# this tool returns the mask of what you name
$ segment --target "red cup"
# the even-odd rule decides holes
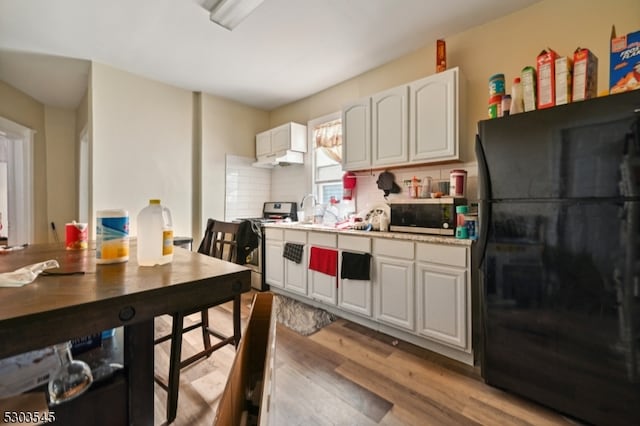
[[[88,225],[85,223],[67,223],[65,226],[65,234],[66,250],[76,250],[87,249],[88,245]]]

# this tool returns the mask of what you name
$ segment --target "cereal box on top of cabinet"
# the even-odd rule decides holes
[[[638,31],[617,37],[615,34],[615,27],[612,28],[610,62],[610,94],[618,93],[626,91],[640,89],[640,31]]]
[[[588,49],[579,47],[574,51],[573,62],[573,79],[572,98],[574,102],[597,97],[597,80],[598,58]]]

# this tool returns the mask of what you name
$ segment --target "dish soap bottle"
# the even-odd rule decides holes
[[[173,239],[172,220],[170,210],[160,204],[160,200],[156,199],[151,199],[148,206],[141,210],[137,217],[137,258],[139,266],[147,266],[162,265],[171,262],[173,258]]]

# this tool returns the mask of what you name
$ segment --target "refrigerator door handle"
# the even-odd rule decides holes
[[[478,164],[478,210],[479,230],[480,230],[478,242],[476,246],[476,252],[472,258],[477,260],[474,262],[476,268],[480,268],[484,259],[488,233],[488,227],[491,210],[490,204],[488,200],[490,197],[490,186],[489,173],[486,160],[479,135],[476,135],[475,151]]]

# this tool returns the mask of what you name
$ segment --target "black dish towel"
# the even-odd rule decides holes
[[[371,254],[367,253],[362,254],[347,252],[342,252],[342,257],[341,278],[345,279],[364,280],[370,280],[370,266]]]
[[[296,263],[301,263],[303,253],[304,245],[286,242],[284,248],[283,253],[283,257]]]

